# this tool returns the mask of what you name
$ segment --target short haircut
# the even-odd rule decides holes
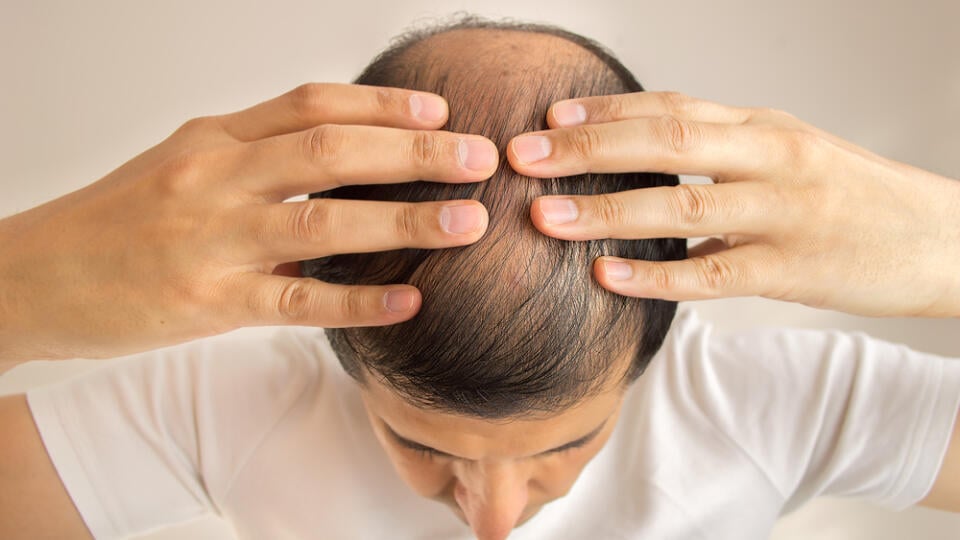
[[[350,199],[408,201],[475,199],[486,205],[491,217],[485,237],[470,246],[438,250],[408,249],[377,253],[339,255],[302,262],[303,274],[334,283],[380,284],[409,283],[423,291],[423,308],[411,321],[391,326],[325,330],[344,370],[363,384],[366,373],[377,377],[415,406],[486,419],[500,419],[557,413],[613,384],[629,384],[642,373],[663,341],[677,308],[674,302],[623,297],[602,289],[590,275],[593,260],[602,254],[649,260],[678,260],[687,254],[682,239],[563,241],[547,237],[534,228],[529,217],[530,204],[536,196],[563,194],[587,195],[678,184],[677,176],[651,173],[589,174],[563,178],[535,179],[516,174],[504,157],[488,182],[465,184],[418,182],[406,184],[349,186],[310,196]],[[509,138],[524,132],[545,129],[548,106],[559,99],[643,91],[636,79],[611,53],[587,38],[551,26],[496,22],[466,16],[454,22],[409,32],[376,58],[355,81],[360,84],[397,87],[437,93],[449,100],[448,131],[485,135],[496,143],[503,157]],[[497,78],[510,70],[510,58],[491,58],[477,42],[476,53],[451,59],[425,43],[448,31],[477,30],[550,34],[579,46],[579,60],[553,62],[519,74],[512,72],[509,85]],[[491,34],[474,32],[478,40]]]

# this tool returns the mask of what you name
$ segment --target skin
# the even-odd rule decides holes
[[[491,176],[498,160],[496,146],[483,137],[435,131],[446,122],[448,107],[441,97],[420,92],[335,84],[307,84],[277,98],[236,113],[191,120],[165,140],[89,186],[31,210],[0,220],[0,243],[5,247],[0,266],[0,362],[81,357],[106,357],[146,350],[251,325],[286,324],[333,326],[385,325],[407,320],[419,310],[420,292],[408,285],[373,287],[337,286],[299,277],[293,261],[343,252],[363,252],[407,247],[440,248],[469,244],[480,238],[487,225],[487,212],[477,201],[446,201],[415,204],[318,200],[280,204],[287,198],[350,183],[411,181],[476,182]]]
[[[688,300],[734,296],[760,296],[868,316],[960,317],[960,311],[960,229],[960,183],[874,154],[808,125],[786,113],[775,110],[731,107],[670,93],[650,92],[555,102],[547,114],[551,130],[519,136],[510,142],[506,156],[517,171],[536,178],[592,172],[655,171],[711,177],[716,184],[644,189],[594,197],[541,198],[532,205],[531,218],[538,229],[549,236],[571,240],[601,238],[712,237],[691,250],[688,260],[671,262],[630,261],[608,257],[597,259],[593,274],[603,287],[623,295]],[[549,211],[558,207],[574,209],[565,219]]]
[[[0,438],[0,495],[0,538],[11,539],[51,540],[58,539],[87,539],[92,537],[64,487],[54,467],[45,450],[24,395],[0,397],[0,424],[4,431],[4,437]]]
[[[143,350],[254,324],[314,324],[322,326],[390,324],[411,318],[419,307],[419,294],[410,287],[339,287],[293,277],[285,262],[345,251],[465,245],[479,238],[486,226],[486,211],[469,201],[401,205],[319,201],[280,205],[288,197],[349,182],[427,179],[458,182],[483,180],[493,172],[497,153],[485,138],[434,132],[446,120],[446,106],[434,96],[345,85],[309,85],[240,113],[192,120],[166,140],[90,186],[45,205],[0,221],[0,240],[6,252],[0,263],[0,360],[108,356]],[[531,205],[531,220],[547,235],[570,240],[671,236],[715,238],[693,250],[689,260],[663,263],[599,259],[593,271],[600,284],[619,294],[679,299],[758,295],[866,315],[960,317],[960,185],[955,181],[885,159],[776,111],[728,107],[673,94],[648,93],[560,102],[549,109],[550,130],[509,144],[508,159],[517,171],[535,178],[588,172],[659,171],[710,176],[717,185],[657,189],[574,199],[555,206],[575,209],[573,221],[556,223],[543,198]],[[582,436],[606,418],[605,431],[613,429],[620,396],[615,393],[553,417],[492,423],[411,409],[373,387],[365,398],[373,425],[400,473],[416,491],[457,508],[481,538],[498,538],[566,490],[610,435],[607,431],[569,456],[527,457]],[[0,398],[0,487],[0,537],[79,538],[89,536],[47,457],[22,396]],[[940,473],[924,504],[960,512],[960,435],[956,432]],[[447,462],[413,458],[388,438],[383,422],[407,438],[461,457]],[[473,218],[450,220],[452,207],[473,208]],[[463,233],[443,229],[452,222],[472,224]]]
[[[400,477],[419,495],[443,503],[471,527],[479,540],[504,540],[513,528],[529,520],[547,503],[565,495],[571,488],[585,466],[603,448],[615,428],[624,394],[622,385],[611,385],[602,392],[554,415],[493,421],[462,416],[413,406],[374,377],[367,374],[361,393],[373,430]],[[407,440],[443,453],[426,452],[410,447],[397,440],[397,435]],[[563,448],[573,441],[583,442],[574,448]]]
[[[479,540],[504,540],[517,525],[529,520],[547,503],[565,495],[589,461],[604,447],[616,425],[624,394],[623,385],[614,384],[558,414],[491,421],[417,408],[368,374],[360,390],[373,430],[400,477],[418,494],[446,505],[471,527]],[[92,538],[45,451],[24,395],[0,397],[0,421],[6,435],[0,439],[0,504],[0,538],[62,539]],[[391,431],[407,439],[443,452],[450,456],[428,455],[399,443]],[[590,437],[578,447],[561,449],[570,442],[580,440]]]
[[[960,196],[960,182],[886,159],[776,110],[730,107],[674,93],[647,92],[554,102],[547,115],[550,131],[518,135],[508,145],[507,158],[516,171],[536,178],[595,172],[655,171],[711,177],[714,185],[646,189],[591,197],[543,197],[531,204],[531,220],[545,235],[568,240],[600,238],[711,237],[691,250],[684,261],[654,262],[602,257],[594,261],[594,277],[608,290],[630,296],[686,300],[739,296],[762,296],[861,315],[960,317]],[[937,479],[921,505],[960,512],[960,411]]]

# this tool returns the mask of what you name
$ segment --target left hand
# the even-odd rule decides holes
[[[654,262],[601,257],[593,269],[600,285],[619,294],[680,300],[757,295],[865,315],[960,316],[960,195],[960,182],[886,159],[777,111],[725,106],[670,93],[645,92],[556,102],[547,114],[550,130],[516,136],[508,147],[508,158],[515,171],[534,177],[554,177],[593,172],[604,173],[647,171],[708,176],[717,184],[653,188],[587,197],[544,196],[533,203],[530,214],[536,227],[549,236],[571,240],[607,238],[714,237],[691,249],[689,260]]]
[[[440,96],[407,90],[342,84],[311,83],[242,111],[190,120],[168,138],[87,187],[0,221],[0,361],[116,356],[170,345],[247,326],[289,324],[329,327],[387,325],[411,319],[421,305],[420,292],[410,285],[338,285],[300,276],[295,261],[341,253],[357,253],[413,247],[431,249],[468,245],[483,236],[488,219],[485,207],[474,201],[435,201],[416,203],[322,199],[283,202],[294,195],[328,190],[341,185],[419,181],[476,182],[489,178],[499,161],[495,145],[485,138],[438,130],[446,121],[449,107]]]

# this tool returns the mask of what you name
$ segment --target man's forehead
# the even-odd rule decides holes
[[[485,454],[492,442],[498,451],[506,455],[522,455],[533,454],[568,443],[603,427],[618,410],[623,393],[621,389],[613,389],[585,399],[572,407],[550,415],[502,419],[482,419],[417,407],[411,404],[381,381],[368,376],[361,387],[364,402],[374,421],[382,421],[392,430],[404,437],[454,455],[470,455]]]

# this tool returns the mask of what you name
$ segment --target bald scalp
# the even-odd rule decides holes
[[[467,28],[453,29],[432,34],[417,41],[400,54],[400,58],[423,65],[433,65],[437,61],[450,74],[464,74],[468,71],[484,65],[486,74],[509,80],[515,77],[527,77],[536,72],[557,75],[557,71],[571,68],[597,70],[606,67],[596,54],[578,44],[560,36],[536,31],[510,28]]]
[[[676,185],[677,176],[657,174],[582,175],[563,179],[531,179],[514,172],[504,157],[490,181],[473,184],[438,184],[423,182],[396,185],[350,186],[312,196],[357,199],[416,201],[447,199],[476,199],[487,207],[491,222],[483,239],[466,247],[433,251],[411,250],[336,256],[304,262],[303,273],[329,282],[374,284],[409,283],[423,291],[423,308],[413,320],[396,326],[326,330],[344,369],[362,383],[365,376],[376,376],[414,405],[483,418],[504,418],[555,413],[614,384],[625,384],[640,375],[662,342],[676,309],[675,302],[621,297],[602,289],[590,276],[591,261],[602,255],[651,260],[674,260],[685,256],[685,242],[676,239],[563,242],[538,233],[529,219],[530,203],[540,195],[605,193],[652,186]],[[356,80],[361,84],[398,87],[437,93],[447,98],[451,110],[446,130],[488,136],[504,154],[510,138],[523,132],[546,129],[546,111],[553,102],[563,99],[643,90],[630,73],[597,43],[553,27],[496,23],[467,18],[455,24],[410,33],[374,60]]]

